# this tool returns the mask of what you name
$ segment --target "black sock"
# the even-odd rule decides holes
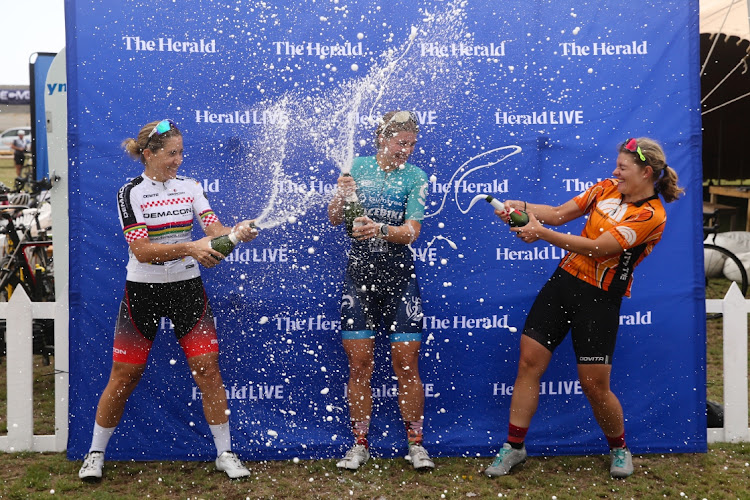
[[[513,449],[522,449],[524,446],[524,442],[517,443],[513,442],[509,442],[509,443]]]

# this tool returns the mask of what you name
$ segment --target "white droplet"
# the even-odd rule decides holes
[[[294,457],[292,461],[293,461],[293,463],[297,464],[301,461],[300,460],[298,457]]]
[[[580,27],[575,27],[572,32],[574,34],[572,35],[577,35],[580,31]]]
[[[278,435],[278,433],[274,430],[269,429],[266,434],[272,437],[277,437]]]
[[[590,68],[587,70],[589,74],[593,73],[593,68]]]
[[[360,32],[361,33],[357,33],[357,35],[356,35],[359,40],[360,38],[360,40],[364,38],[364,34]]]
[[[228,409],[224,410],[225,415],[230,415],[231,413],[231,409]]]
[[[433,183],[437,182],[437,178],[434,174],[430,176],[430,182]]]
[[[320,394],[325,395],[329,393],[329,388],[325,388],[320,391]]]
[[[315,252],[315,248],[313,247],[309,247],[307,251],[308,251],[308,254],[314,254]]]
[[[359,67],[357,64],[352,64],[351,67],[352,71],[358,71]]]
[[[442,229],[446,226],[445,225],[443,222],[440,222],[438,225],[439,228]]]
[[[414,26],[412,26],[410,36],[409,35],[410,40],[414,40],[417,37],[418,33],[418,29]]]
[[[169,363],[171,364],[169,365],[174,365],[176,364],[176,360],[174,359],[170,359]]]
[[[259,321],[259,324],[264,324],[268,322],[269,320],[270,319],[266,316],[262,316]]]
[[[288,223],[293,224],[297,222],[297,217],[292,215],[288,217],[287,220]]]
[[[509,332],[514,333],[518,332],[517,331],[517,328],[512,326],[510,327],[508,327]]]
[[[446,265],[448,261],[446,260],[448,259],[443,259],[445,258],[441,259],[441,265]]]

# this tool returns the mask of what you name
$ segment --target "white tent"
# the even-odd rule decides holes
[[[700,33],[723,34],[727,37],[736,36],[742,39],[750,40],[750,11],[748,8],[747,0],[700,0]]]
[[[750,14],[750,7],[747,0],[700,0],[700,34],[711,34],[711,47],[701,66],[701,78],[705,76],[706,67],[713,57],[717,57],[717,43],[734,43],[738,46],[744,44],[749,46],[744,53],[740,55],[739,59],[731,62],[732,69],[717,83],[710,90],[705,88],[702,103],[706,103],[710,96],[716,92],[734,73],[745,75],[748,71],[748,61],[750,57]],[[703,110],[703,115],[750,96],[750,90],[739,95],[722,96],[722,103]]]

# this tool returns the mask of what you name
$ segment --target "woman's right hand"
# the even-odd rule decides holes
[[[356,191],[357,186],[355,180],[350,175],[342,176],[337,179],[337,183],[338,193],[344,198],[348,197]]]
[[[502,210],[495,209],[495,214],[502,219],[505,223],[509,223],[510,219],[510,215],[507,209],[512,208],[518,210],[523,210],[525,205],[523,201],[515,200],[508,200],[502,203],[506,208],[506,210]]]
[[[207,268],[211,268],[218,264],[224,257],[224,255],[217,251],[211,248],[211,244],[212,236],[207,236],[197,240],[193,241],[191,247],[191,256],[197,260],[201,265]]]

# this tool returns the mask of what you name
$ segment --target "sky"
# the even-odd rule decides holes
[[[3,48],[0,52],[0,85],[29,86],[29,59],[32,54],[38,52],[58,53],[65,45],[64,0],[0,0],[0,9],[3,21],[0,27],[0,40]]]

